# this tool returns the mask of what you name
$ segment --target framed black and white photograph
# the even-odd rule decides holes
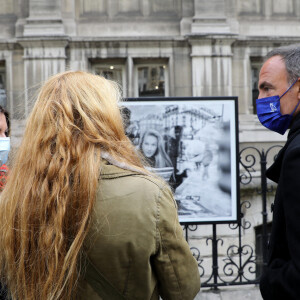
[[[237,97],[187,97],[183,98],[173,97],[153,98],[129,98],[122,103],[126,134],[139,151],[143,154],[149,168],[167,181],[173,190],[178,207],[179,221],[183,224],[209,223],[214,222],[219,223],[236,222],[238,217],[238,206],[237,202],[239,190],[238,162]]]

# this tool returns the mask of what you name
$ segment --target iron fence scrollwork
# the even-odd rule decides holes
[[[191,250],[198,263],[200,274],[202,281],[201,283],[202,287],[209,287],[215,290],[222,286],[244,285],[251,284],[258,284],[260,279],[256,276],[256,269],[258,264],[254,246],[243,242],[243,238],[247,230],[253,230],[251,222],[246,219],[246,213],[251,207],[251,203],[248,199],[240,202],[240,215],[237,223],[223,224],[210,223],[212,224],[185,225],[184,230],[186,239],[189,243],[189,236],[191,232],[196,232],[203,226],[211,226],[212,234],[206,238],[205,245],[208,246],[211,242],[211,255],[203,256],[197,247],[192,246]],[[256,189],[257,194],[260,195],[262,202],[262,255],[263,269],[267,264],[267,222],[268,218],[267,203],[267,194],[273,191],[273,186],[268,187],[267,179],[265,175],[267,164],[272,162],[271,158],[275,159],[278,152],[282,146],[278,145],[274,145],[266,150],[260,150],[252,146],[242,149],[239,154],[240,176],[240,183],[241,189],[246,187],[252,184],[252,188]],[[220,256],[218,253],[219,247],[223,247],[226,244],[224,240],[226,237],[220,238],[217,234],[217,229],[220,226],[226,226],[235,233],[235,242],[228,245],[224,255]],[[206,259],[210,261],[211,265],[205,264]]]

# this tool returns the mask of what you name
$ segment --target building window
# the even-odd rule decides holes
[[[123,93],[123,96],[126,96],[127,92],[126,86],[125,69],[125,60],[118,60],[120,59],[112,60],[103,59],[99,60],[92,60],[91,63],[92,67],[92,71],[97,75],[103,76],[107,79],[117,82],[122,89]]]
[[[255,246],[256,250],[256,278],[258,278],[261,276],[263,269],[263,226],[261,225],[256,227],[255,226],[255,230],[256,244]],[[271,231],[272,223],[268,223],[267,226],[266,230],[267,234],[267,241],[269,241],[271,233]]]
[[[156,63],[138,64],[135,66],[136,76],[136,81],[135,96],[140,97],[168,96],[168,85],[167,74],[168,76],[167,64],[164,62],[161,63],[160,62]]]
[[[6,78],[5,73],[6,75],[5,68],[5,62],[1,62],[0,60],[0,105],[5,108],[6,108],[7,104],[7,100],[6,85]]]
[[[256,114],[256,99],[258,98],[259,92],[258,87],[259,77],[259,73],[263,62],[262,58],[258,57],[254,57],[256,58],[251,58],[251,82],[252,98],[253,114]]]

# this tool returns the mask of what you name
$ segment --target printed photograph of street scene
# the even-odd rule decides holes
[[[156,172],[167,181],[173,189],[178,207],[179,220],[183,223],[193,223],[213,221],[219,222],[236,220],[237,205],[236,200],[236,145],[235,106],[233,100],[209,100],[139,101],[124,101],[122,110],[125,122],[126,133],[133,143],[146,159],[152,171]]]

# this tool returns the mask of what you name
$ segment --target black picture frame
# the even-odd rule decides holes
[[[233,223],[239,220],[239,174],[238,151],[238,97],[154,97],[140,98],[126,98],[122,103],[122,112],[125,122],[125,129],[127,135],[135,145],[144,155],[152,167],[151,169],[169,182],[173,190],[178,209],[179,220],[181,224],[218,223]],[[156,146],[156,153],[152,152]]]

